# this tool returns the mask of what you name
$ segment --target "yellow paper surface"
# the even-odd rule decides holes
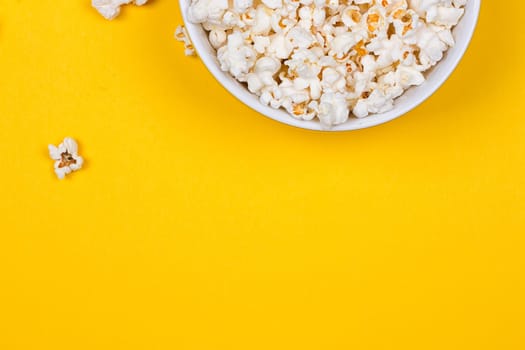
[[[198,59],[185,58],[181,44],[173,41],[173,32],[182,19],[176,0],[156,0],[144,7],[127,6],[117,21],[107,22],[90,7],[90,0],[0,0],[0,349],[71,349],[285,350],[296,349],[504,350],[525,349],[525,83],[525,30],[521,23],[525,1],[484,1],[478,31],[461,65],[441,90],[415,111],[386,125],[356,132],[332,134],[305,131],[282,125],[255,113],[228,94],[212,77]],[[65,135],[77,138],[87,166],[60,183],[56,178],[46,151],[49,143],[58,144]]]

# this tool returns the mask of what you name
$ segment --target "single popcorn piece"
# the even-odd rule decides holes
[[[120,6],[128,4],[133,3],[138,6],[144,5],[149,0],[92,0],[92,5],[105,19],[111,20],[117,17],[120,13]]]
[[[184,26],[179,26],[176,28],[175,35],[175,39],[180,42],[184,43],[185,51],[185,55],[188,56],[192,56],[196,55],[196,53],[193,44],[190,39],[186,29]],[[226,40],[226,37],[224,37],[223,42],[227,41]],[[210,33],[210,40],[212,40],[212,36]]]
[[[373,114],[386,112],[394,108],[395,100],[411,87],[423,84],[426,80],[425,73],[443,59],[445,52],[455,44],[452,30],[462,17],[467,0],[228,0],[193,0],[187,12],[191,23],[201,24],[208,35],[210,43],[216,50],[220,68],[242,83],[266,105],[286,110],[292,117],[303,120],[318,119],[323,126],[329,127],[344,123],[351,117],[363,118]],[[177,35],[178,40],[188,43],[182,28]]]
[[[56,174],[59,179],[64,179],[66,175],[70,174],[71,172],[79,170],[82,166],[84,162],[83,158],[78,155],[78,146],[75,140],[69,137],[66,137],[61,144],[57,147],[53,145],[48,145],[49,153],[50,157],[55,161],[54,165],[54,169]]]

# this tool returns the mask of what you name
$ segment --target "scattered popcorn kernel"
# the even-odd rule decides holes
[[[50,157],[55,161],[54,165],[54,169],[56,174],[59,179],[63,179],[67,175],[74,171],[79,170],[82,166],[84,162],[83,158],[78,155],[78,146],[75,140],[71,138],[67,137],[63,141],[58,147],[51,145],[48,146]]]
[[[196,53],[193,44],[189,38],[186,28],[183,26],[178,26],[176,29],[175,34],[175,38],[180,42],[184,43],[185,51],[185,55],[188,56],[192,56],[196,55]],[[221,41],[222,43],[226,42],[226,37],[224,37]],[[210,36],[210,40],[212,40],[211,37],[211,33]],[[217,45],[218,48],[221,45]]]
[[[144,5],[148,0],[92,0],[92,5],[105,19],[111,20],[117,17],[120,13],[120,7],[123,5],[133,3],[138,6]]]

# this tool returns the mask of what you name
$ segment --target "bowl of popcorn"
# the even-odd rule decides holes
[[[231,93],[248,106],[266,116],[283,123],[306,129],[340,131],[360,129],[382,124],[408,112],[430,97],[448,78],[464,55],[475,29],[480,9],[480,0],[180,0],[187,35],[198,55],[215,78]]]

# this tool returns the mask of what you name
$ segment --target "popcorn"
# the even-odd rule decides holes
[[[276,9],[282,7],[282,0],[262,0],[262,3],[268,7],[268,8],[272,9]]]
[[[219,62],[221,63],[221,69],[230,72],[230,74],[241,81],[245,81],[245,78],[243,79],[253,66],[254,66],[257,55],[252,46],[246,44],[243,35],[239,32],[234,32],[228,36],[227,44],[217,50]]]
[[[184,43],[185,49],[185,56],[192,56],[196,55],[196,53],[193,44],[189,38],[186,28],[183,26],[177,26],[175,33],[175,37],[177,41]],[[226,43],[226,36],[224,33],[224,38],[220,39],[217,36],[220,34],[216,33],[214,38],[213,31],[210,34],[210,41],[213,47],[220,47],[222,43]],[[214,41],[215,43],[218,46],[214,46]]]
[[[195,0],[189,10],[188,15],[191,22],[198,23],[203,23],[207,21],[219,23],[222,17],[228,8],[228,0]]]
[[[216,49],[220,48],[221,47],[225,44],[227,39],[227,35],[225,31],[218,29],[214,29],[216,30],[211,30],[209,34],[209,39],[212,46]],[[184,41],[187,48],[188,46],[187,41],[189,41],[188,36],[184,34]]]
[[[321,123],[327,126],[341,124],[347,121],[349,114],[348,104],[346,100],[345,95],[340,93],[326,93],[321,96],[319,108],[318,117],[320,119]]]
[[[116,18],[120,13],[120,7],[125,4],[133,3],[138,6],[144,5],[149,0],[92,0],[92,6],[104,17],[109,20]]]
[[[463,16],[466,0],[245,0],[193,0],[187,13],[190,21],[201,24],[208,33],[210,43],[216,50],[221,69],[229,73],[240,82],[245,83],[249,91],[258,96],[261,102],[274,108],[283,108],[295,118],[305,120],[316,118],[326,127],[344,123],[352,116],[362,118],[374,113],[385,113],[394,107],[394,100],[411,87],[423,84],[425,80],[424,73],[439,62],[448,48],[454,45],[453,28]]]
[[[83,158],[78,155],[78,146],[75,140],[71,138],[66,137],[61,144],[57,147],[53,145],[48,146],[50,157],[55,160],[54,167],[56,175],[60,179],[64,179],[64,177],[74,171],[79,170],[82,166],[84,162]]]

